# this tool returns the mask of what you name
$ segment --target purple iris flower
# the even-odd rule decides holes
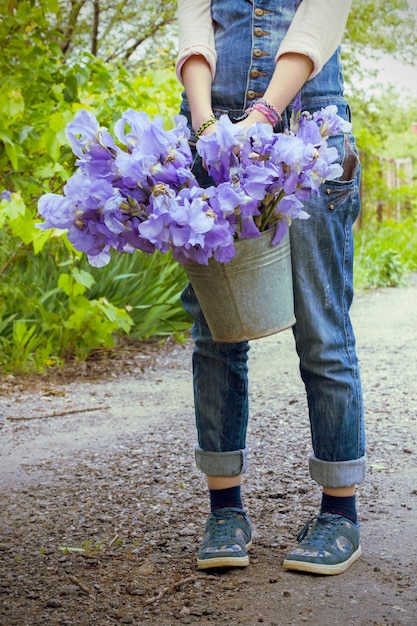
[[[111,256],[110,249],[107,245],[99,253],[95,255],[87,254],[88,261],[91,266],[99,268],[106,266],[110,262]]]
[[[149,126],[149,115],[143,112],[138,112],[132,109],[128,109],[116,123],[114,127],[115,136],[123,145],[134,147],[139,143],[143,134]]]
[[[316,147],[320,146],[323,140],[319,126],[312,120],[310,120],[305,123],[300,125],[299,130],[297,134],[297,138],[301,140],[306,144],[309,144]]]
[[[73,201],[67,197],[52,193],[46,193],[38,200],[38,211],[44,221],[38,224],[37,227],[43,230],[55,228],[62,229],[67,229],[71,225],[75,218],[75,207]]]
[[[7,190],[3,190],[0,194],[0,200],[4,200],[11,201],[12,197],[12,193],[11,192]]]
[[[169,226],[171,221],[169,214],[156,215],[152,214],[148,219],[139,225],[138,229],[140,236],[146,239],[158,249],[162,252],[167,252],[170,246],[170,233]]]
[[[100,253],[106,245],[105,237],[98,235],[93,223],[90,222],[80,226],[73,224],[68,228],[68,239],[74,246],[79,251],[94,255]]]
[[[147,238],[141,236],[139,231],[139,227],[142,222],[136,217],[132,217],[127,225],[128,229],[125,231],[124,235],[125,241],[127,245],[131,246],[132,249],[139,249],[148,254],[152,254],[156,249],[155,245],[150,242]]]
[[[109,132],[105,129],[100,127],[98,122],[94,115],[85,110],[81,109],[77,113],[73,121],[66,125],[66,136],[75,155],[84,160],[90,155],[98,159],[101,154],[103,158],[107,158],[109,150],[115,150],[115,143]]]
[[[156,157],[152,155],[143,155],[136,152],[128,153],[122,151],[115,157],[114,166],[115,175],[113,180],[115,185],[122,189],[134,189],[138,187],[145,189],[149,186],[149,180],[151,177],[152,168],[158,163]]]
[[[261,234],[258,227],[252,218],[243,218],[241,224],[241,225],[237,233],[240,239],[259,238]]]
[[[109,231],[117,235],[123,233],[126,228],[125,224],[128,219],[128,215],[121,210],[120,206],[122,202],[122,197],[117,194],[108,199],[105,203],[102,210],[103,216],[103,222]]]
[[[214,197],[211,204],[215,209],[217,214],[221,215],[223,218],[234,219],[232,218],[240,213],[240,205],[243,198],[242,190],[240,186],[235,188],[228,183],[222,183],[217,187],[215,199]]]
[[[183,264],[192,261],[207,264],[211,258],[226,264],[235,256],[235,239],[259,237],[262,230],[275,228],[273,244],[280,242],[292,220],[309,218],[302,205],[324,181],[337,178],[342,172],[336,149],[328,146],[326,140],[330,133],[350,131],[350,124],[338,116],[336,107],[328,107],[311,115],[301,111],[301,102],[297,97],[290,131],[276,134],[269,125],[257,123],[250,128],[232,123],[227,116],[220,116],[213,134],[200,138],[196,146],[216,185],[202,190],[191,171],[193,157],[188,142],[190,134],[185,116],[176,116],[173,128],[165,129],[161,118],[150,120],[147,114],[128,109],[113,129],[119,145],[88,111],[80,110],[66,129],[67,136],[77,160],[78,171],[66,182],[63,195],[46,194],[39,199],[38,208],[44,222],[38,227],[67,229],[69,239],[76,249],[85,252],[93,265],[100,267],[108,263],[112,249],[118,252],[131,252],[138,248],[147,253],[172,251],[174,258]]]
[[[276,212],[278,215],[287,217],[291,219],[308,219],[309,215],[304,211],[304,206],[302,202],[294,195],[289,195],[283,197],[278,203],[276,207]]]
[[[151,195],[147,219],[143,220],[138,226],[138,231],[141,237],[145,238],[159,250],[164,253],[169,249],[171,237],[169,227],[172,221],[170,213],[170,209],[173,199],[172,194],[166,193],[162,193],[159,195]]]
[[[321,133],[324,138],[328,138],[331,134],[344,133],[349,133],[352,127],[351,123],[345,120],[338,115],[336,105],[330,105],[313,114],[313,120],[320,128]]]
[[[216,217],[214,213],[209,211],[209,207],[207,202],[201,198],[192,198],[191,200],[184,194],[180,193],[172,205],[170,212],[172,220],[170,229],[174,246],[184,245],[185,247],[197,245],[203,246],[204,242],[204,235],[212,229],[214,221]]]
[[[261,162],[257,164],[251,164],[246,168],[245,177],[243,184],[246,193],[251,197],[261,202],[265,197],[271,185],[280,186],[282,178],[282,170],[273,163]]]
[[[226,115],[222,115],[216,125],[216,132],[202,137],[197,141],[197,149],[204,162],[205,162],[209,173],[217,184],[229,180],[229,173],[230,169],[238,165],[238,158],[235,152],[236,147],[238,147],[244,138],[245,128],[232,123]]]
[[[71,199],[75,207],[75,218],[88,217],[92,219],[100,213],[101,209],[110,197],[117,196],[121,199],[118,189],[115,189],[108,181],[87,177],[79,169],[67,182],[64,188],[65,194],[67,198]]]
[[[282,240],[288,231],[289,230],[290,222],[288,219],[282,219],[278,221],[275,232],[273,238],[271,242],[271,245],[278,245]]]
[[[216,197],[213,188],[206,189],[192,188],[180,191],[171,209],[171,215],[173,219],[170,229],[172,235],[173,253],[176,260],[182,259],[182,263],[192,261],[207,264],[210,257],[217,254],[220,259],[232,258],[230,254],[234,254],[234,229],[227,219],[213,207],[213,201]]]

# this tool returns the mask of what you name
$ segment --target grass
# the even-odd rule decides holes
[[[134,324],[129,334],[133,338],[142,340],[154,337],[159,337],[173,334],[179,339],[183,338],[183,333],[190,328],[190,320],[180,304],[180,294],[187,282],[187,277],[182,266],[173,261],[170,254],[155,253],[149,256],[140,252],[132,254],[115,254],[109,266],[98,270],[89,270],[93,275],[96,282],[89,292],[89,297],[94,298],[104,296],[115,306],[126,309],[133,320]]]

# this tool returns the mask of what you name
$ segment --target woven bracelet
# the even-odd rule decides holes
[[[282,116],[275,107],[264,98],[258,98],[246,111],[246,116],[254,110],[257,110],[262,113],[266,117],[273,127],[282,121]]]
[[[196,139],[198,140],[205,129],[214,124],[218,121],[217,120],[216,118],[211,118],[209,119],[200,125],[200,126],[196,132]]]

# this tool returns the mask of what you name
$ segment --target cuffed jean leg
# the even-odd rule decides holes
[[[226,344],[213,341],[192,286],[189,284],[184,290],[181,297],[184,308],[193,318],[192,336],[194,340],[193,361],[193,381],[195,412],[198,437],[198,445],[196,449],[196,465],[206,474],[216,476],[235,476],[245,471],[247,467],[246,437],[248,418],[248,369],[247,365],[249,346],[248,342]]]
[[[343,487],[347,487],[359,484],[364,481],[366,473],[366,457],[363,456],[355,460],[347,461],[327,462],[312,455],[309,460],[309,468],[311,477],[319,484],[325,487],[334,488]]]
[[[206,451],[197,446],[195,450],[195,454],[196,464],[199,469],[206,474],[212,476],[237,476],[245,472],[248,466],[247,453],[247,449],[237,450],[226,452],[218,452]]]
[[[310,472],[313,479],[323,486],[332,487],[349,486],[363,481],[366,467],[362,393],[358,362],[355,346],[355,339],[349,313],[353,295],[353,240],[352,227],[359,210],[358,175],[352,179],[327,182],[323,184],[318,195],[305,205],[310,217],[307,221],[295,220],[290,229],[293,270],[296,323],[294,330],[297,350],[300,360],[300,372],[306,388],[314,454],[310,461]],[[332,140],[338,149],[343,163],[347,139],[339,136]]]

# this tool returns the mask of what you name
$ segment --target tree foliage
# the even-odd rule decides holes
[[[413,63],[415,59],[415,53],[417,41],[416,22],[416,11],[407,0],[353,0],[352,8],[345,33],[345,41],[349,46],[349,55],[357,60],[359,55],[372,52],[377,54],[388,53],[409,63]]]
[[[415,51],[417,47],[417,12],[407,0],[353,0],[352,8],[348,21],[344,38],[344,50],[343,61],[345,68],[345,79],[350,92],[354,93],[357,89],[357,83],[365,78],[370,82],[376,77],[377,71],[368,64],[364,65],[363,60],[373,60],[375,65],[380,64],[384,54],[387,54],[406,64],[416,64]]]
[[[119,0],[115,2],[107,0],[55,0],[54,10],[50,14],[51,24],[55,25],[57,40],[64,55],[70,58],[77,57],[80,50],[87,51],[105,61],[121,61],[124,65],[132,67],[139,62],[149,64],[149,56],[158,48],[170,52],[171,61],[176,50],[169,33],[176,17],[177,2],[172,0],[155,0],[151,3],[144,0]]]

